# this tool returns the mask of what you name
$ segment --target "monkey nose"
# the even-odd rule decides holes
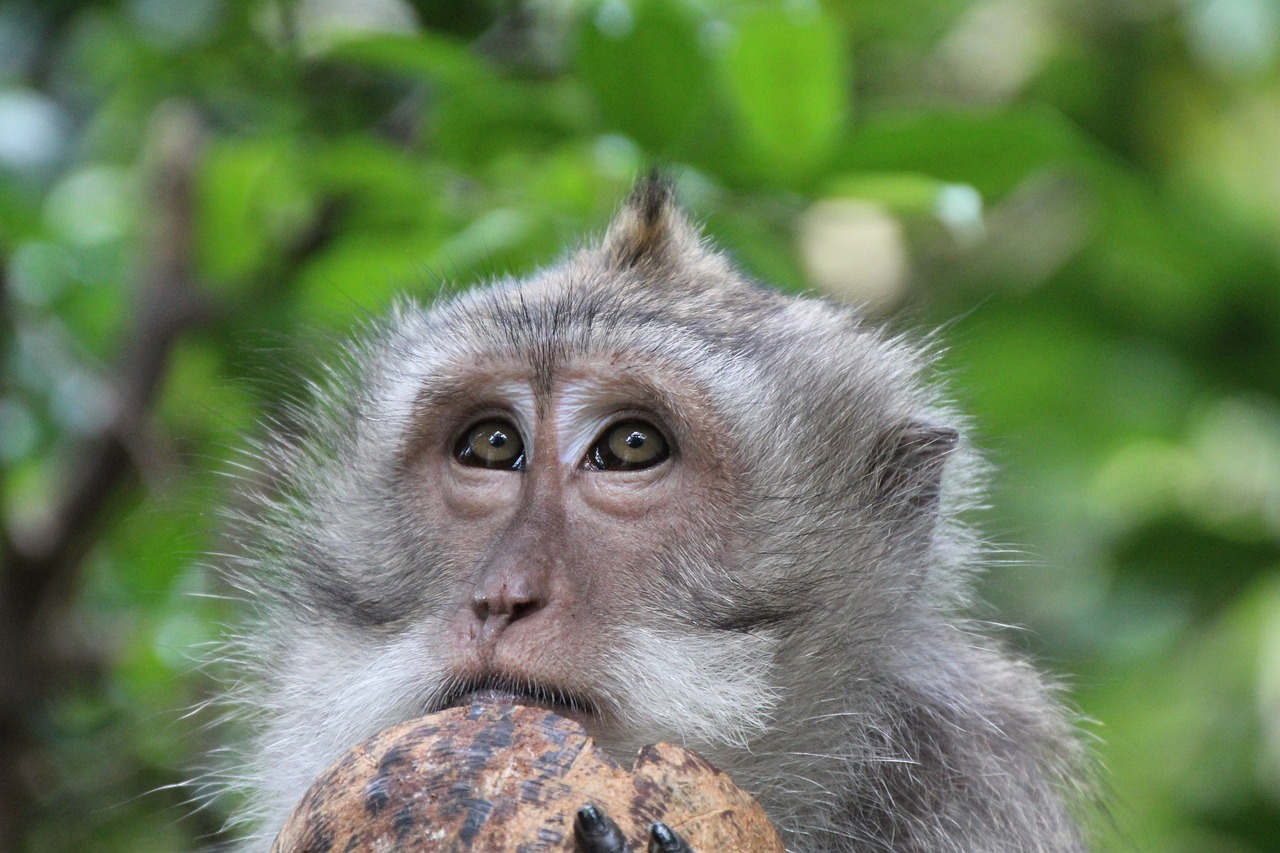
[[[482,636],[487,638],[502,630],[511,623],[529,616],[542,608],[546,604],[541,598],[521,586],[514,586],[508,583],[502,583],[475,591],[471,601],[471,610],[482,629]]]

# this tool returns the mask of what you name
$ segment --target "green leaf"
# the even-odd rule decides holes
[[[928,175],[910,172],[894,173],[860,173],[841,175],[829,181],[823,196],[870,201],[899,215],[934,217],[958,235],[975,236],[982,231],[983,207],[981,195],[970,185],[942,181]]]
[[[197,226],[199,268],[209,282],[222,286],[242,286],[269,254],[274,244],[292,234],[311,214],[313,201],[299,173],[298,158],[290,140],[281,138],[221,143],[212,147],[200,174]]]
[[[1048,167],[1069,165],[1089,169],[1113,165],[1113,157],[1063,117],[1050,110],[1035,108],[990,112],[929,112],[881,115],[862,124],[840,152],[839,167],[853,171],[917,171],[943,180],[973,184],[985,197],[1001,197],[1035,171]]]
[[[737,22],[735,33],[722,57],[722,75],[727,102],[738,121],[743,140],[762,175],[779,175],[785,179],[808,176],[826,160],[845,126],[848,100],[848,69],[843,32],[815,7],[787,7],[755,10]]]
[[[492,73],[486,65],[463,45],[444,37],[425,32],[412,36],[378,34],[340,41],[325,53],[328,58],[352,62],[374,70],[381,70],[435,82],[454,87],[492,77]]]
[[[929,212],[936,206],[938,195],[947,184],[929,176],[917,173],[864,173],[839,176],[830,182],[824,195],[873,201],[898,212]]]
[[[432,230],[413,233],[372,235],[356,234],[345,236],[312,260],[298,276],[296,313],[303,325],[327,329],[348,329],[353,315],[378,313],[384,310],[398,291],[428,296],[436,275],[442,271],[433,269],[428,262],[438,251],[441,237]]]
[[[465,168],[476,168],[511,151],[553,148],[585,133],[591,123],[590,104],[579,86],[554,83],[546,84],[494,79],[490,83],[464,87],[443,99],[436,113],[431,139],[442,157]]]
[[[343,230],[368,233],[397,228],[414,227],[438,219],[443,195],[441,188],[442,170],[434,163],[410,156],[383,140],[352,134],[326,144],[322,141],[312,143],[304,154],[303,170],[308,184],[313,186],[318,196],[341,199]]]
[[[692,134],[706,114],[709,100],[710,61],[698,41],[698,21],[688,7],[676,0],[605,0],[583,24],[576,67],[595,95],[601,116],[611,128],[628,135],[654,154],[673,156],[688,150]]]

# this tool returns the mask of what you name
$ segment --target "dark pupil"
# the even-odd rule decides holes
[[[646,438],[641,432],[633,432],[625,440],[626,444],[633,449],[637,449],[645,443]]]
[[[512,441],[507,429],[498,425],[483,426],[475,432],[473,440],[476,451],[489,461],[496,461],[508,458],[520,450],[516,445],[503,450]]]

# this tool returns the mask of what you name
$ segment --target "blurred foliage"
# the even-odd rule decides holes
[[[428,296],[440,284],[529,271],[603,225],[636,174],[656,160],[676,167],[683,197],[716,240],[754,274],[789,289],[826,288],[919,331],[944,326],[950,381],[999,467],[986,527],[1005,553],[987,580],[988,614],[1029,626],[1009,638],[1067,676],[1069,697],[1093,723],[1117,827],[1100,838],[1100,850],[1243,851],[1274,849],[1280,826],[1280,7],[1272,0],[848,0],[774,3],[718,0],[490,0],[9,0],[0,6],[0,494],[8,537],[29,542],[57,505],[82,445],[114,424],[121,355],[168,217],[189,218],[191,272],[208,309],[175,343],[151,419],[126,441],[137,473],[105,499],[58,638],[97,664],[22,712],[38,747],[19,769],[34,798],[7,845],[14,850],[191,850],[218,838],[227,804],[215,801],[193,816],[185,804],[212,740],[206,714],[183,715],[214,689],[195,661],[227,613],[203,556],[220,550],[215,512],[242,433],[271,408],[290,372],[402,288]],[[199,118],[191,210],[167,211],[150,187],[167,117]]]

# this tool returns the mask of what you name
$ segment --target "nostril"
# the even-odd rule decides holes
[[[516,621],[534,613],[542,608],[546,602],[535,596],[528,596],[514,592],[505,584],[501,589],[489,594],[477,594],[472,598],[471,609],[477,621],[491,629]]]
[[[515,621],[533,613],[541,607],[541,603],[533,600],[521,600],[512,602],[510,610],[510,620]]]

